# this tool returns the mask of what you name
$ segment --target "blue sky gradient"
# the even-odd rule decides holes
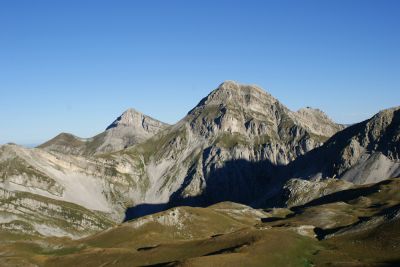
[[[322,109],[337,122],[352,123],[366,119],[380,110],[400,104],[400,0],[334,0],[253,1],[245,0],[167,1],[39,0],[0,0],[0,143],[13,142],[21,144],[41,143],[61,132],[70,132],[82,137],[88,137],[100,132],[127,108],[132,107],[165,122],[174,123],[180,119],[207,94],[225,80],[232,80],[261,86],[293,110],[308,106]]]

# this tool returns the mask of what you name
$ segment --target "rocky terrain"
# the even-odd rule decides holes
[[[399,184],[397,179],[388,179],[400,176],[400,108],[391,108],[380,112],[368,120],[346,127],[334,122],[320,110],[307,107],[293,112],[258,86],[226,81],[201,100],[187,115],[174,125],[168,125],[131,109],[127,110],[100,134],[86,139],[63,133],[36,148],[30,149],[11,144],[0,146],[0,251],[0,266],[72,266],[84,261],[87,266],[111,265],[120,266],[142,266],[160,264],[156,266],[264,266],[267,262],[274,266],[388,266],[400,261],[397,255],[399,244],[398,226]],[[380,256],[376,251],[366,258],[359,256],[375,242],[391,249]],[[344,248],[350,248],[353,241],[361,244],[350,256]],[[378,232],[393,237],[385,243],[378,237]],[[345,263],[334,264],[340,256]],[[289,256],[293,260],[289,264],[283,264]],[[266,255],[265,250],[275,251]],[[337,241],[344,249],[336,246]]]

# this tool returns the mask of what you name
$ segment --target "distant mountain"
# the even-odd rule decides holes
[[[128,109],[111,124],[107,127],[105,131],[91,138],[86,139],[77,137],[71,134],[66,133],[62,133],[50,140],[38,146],[38,148],[67,154],[80,155],[92,155],[117,151],[141,142],[151,137],[168,126],[168,125],[143,114],[133,109]]]

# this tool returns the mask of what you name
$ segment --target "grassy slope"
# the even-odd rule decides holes
[[[183,207],[170,210],[125,223],[103,232],[77,241],[51,239],[45,249],[35,240],[31,241],[26,237],[11,243],[0,242],[0,265],[5,265],[5,259],[23,262],[32,262],[45,266],[76,266],[83,263],[87,266],[140,266],[163,264],[158,266],[396,266],[400,261],[400,227],[398,218],[388,216],[399,209],[400,197],[400,180],[392,179],[376,185],[359,187],[339,193],[335,193],[291,210],[269,210],[264,217],[276,217],[267,222],[261,223],[258,217],[252,213],[244,212],[239,205],[227,203],[218,204],[207,208],[193,208]],[[342,234],[321,240],[299,234],[295,228],[302,225],[313,225],[330,234],[345,229]],[[381,222],[360,227],[360,220],[376,219],[383,216],[387,219]],[[168,223],[177,213],[183,216],[179,223]]]
[[[66,133],[62,133],[58,135],[52,139],[38,146],[38,148],[54,150],[61,153],[66,150],[73,154],[91,155],[95,153],[98,148],[103,144],[106,133],[102,132],[92,138],[84,140],[79,138],[71,134]]]

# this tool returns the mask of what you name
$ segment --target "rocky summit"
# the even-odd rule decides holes
[[[85,266],[235,266],[395,266],[400,263],[399,207],[400,145],[400,108],[396,107],[381,111],[371,118],[347,127],[332,121],[322,110],[306,107],[294,112],[258,86],[225,81],[205,97],[176,124],[168,125],[132,109],[125,111],[101,133],[91,138],[81,138],[65,132],[37,147],[31,149],[12,144],[0,146],[0,266],[76,266],[84,262]]]

